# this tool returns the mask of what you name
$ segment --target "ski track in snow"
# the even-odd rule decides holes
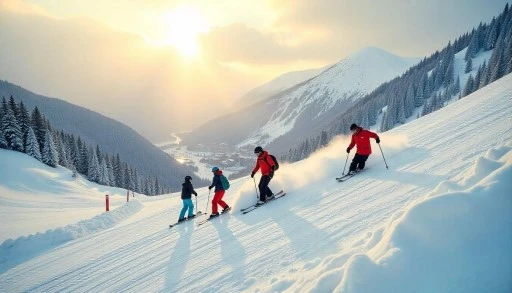
[[[243,291],[270,292],[368,292],[394,288],[404,280],[396,273],[401,265],[412,270],[406,276],[420,283],[430,274],[411,264],[421,259],[421,253],[413,255],[405,253],[416,245],[426,246],[427,255],[438,250],[429,245],[444,238],[415,239],[406,228],[411,225],[424,231],[437,230],[426,219],[450,203],[450,193],[464,206],[466,196],[470,201],[489,188],[511,191],[511,184],[506,180],[512,161],[512,74],[478,91],[438,111],[382,134],[382,147],[390,168],[386,170],[378,146],[372,143],[373,153],[368,162],[368,170],[346,182],[336,182],[333,178],[340,175],[346,156],[347,138],[341,138],[308,159],[281,167],[271,185],[274,190],[284,189],[288,195],[244,216],[237,210],[255,201],[253,182],[249,177],[234,181],[224,200],[233,207],[233,212],[199,227],[194,220],[170,229],[168,225],[176,220],[181,204],[176,195],[139,199],[144,206],[138,213],[110,228],[75,239],[51,249],[0,274],[0,282],[3,292],[239,292]],[[511,216],[510,200],[500,197],[504,204],[497,215]],[[448,288],[454,283],[433,281],[433,293]],[[502,278],[503,284],[497,282],[495,290],[512,287],[510,278]],[[479,278],[463,275],[457,284],[476,282]],[[207,191],[200,189],[199,209],[203,211]],[[500,231],[505,243],[512,238],[506,231]],[[437,259],[439,267],[431,263],[432,274],[444,265]],[[450,220],[449,209],[440,214]],[[402,291],[414,289],[412,281]],[[506,274],[508,269],[491,267]],[[511,227],[508,221],[498,227]],[[503,253],[510,263],[510,253]],[[500,234],[488,234],[499,239]],[[486,263],[478,263],[484,270]],[[458,229],[465,232],[463,224]]]

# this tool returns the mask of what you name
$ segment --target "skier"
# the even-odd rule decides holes
[[[214,187],[215,187],[214,194],[215,192],[214,196],[212,200],[212,213],[209,218],[211,218],[219,216],[218,209],[218,205],[219,205],[223,208],[222,213],[226,212],[231,209],[222,199],[225,193],[225,191],[221,180],[222,172],[218,167],[214,167],[213,166],[212,171],[214,175],[212,182],[212,184],[208,187],[210,190]]]
[[[188,219],[194,218],[196,216],[193,212],[194,208],[193,200],[192,202],[191,195],[194,194],[197,198],[197,193],[194,189],[191,182],[192,178],[192,177],[187,175],[185,178],[185,182],[182,185],[182,191],[181,198],[183,201],[183,207],[180,214],[178,221],[179,222],[186,221],[185,214],[188,209]]]
[[[255,173],[260,169],[262,175],[258,186],[260,194],[259,202],[258,200],[257,204],[259,205],[263,204],[268,200],[273,199],[274,195],[271,190],[268,186],[270,182],[273,177],[275,169],[275,163],[271,157],[269,156],[268,152],[263,150],[261,146],[257,146],[253,152],[258,156],[257,159],[256,164],[251,174],[251,178],[254,178]]]
[[[356,153],[349,168],[349,175],[352,175],[361,170],[365,168],[365,163],[371,153],[371,149],[370,138],[374,138],[379,145],[380,139],[376,133],[366,130],[354,123],[349,127],[352,133],[352,137],[350,145],[346,149],[347,153],[350,153],[350,151],[356,144],[357,148]]]

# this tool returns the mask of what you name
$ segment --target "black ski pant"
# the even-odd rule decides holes
[[[267,195],[271,195],[272,193],[272,192],[268,186],[271,180],[270,176],[266,175],[262,175],[258,186],[260,195],[260,200],[262,201],[266,201]]]
[[[349,169],[349,173],[351,171],[356,171],[356,169],[364,169],[366,160],[368,159],[369,155],[361,155],[356,153],[353,159]]]

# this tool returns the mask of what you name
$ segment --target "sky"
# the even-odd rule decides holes
[[[339,61],[365,47],[374,46],[402,56],[419,57],[429,55],[482,21],[487,22],[500,13],[507,1],[501,0],[406,1],[402,0],[376,1],[355,1],[257,0],[235,1],[231,0],[165,1],[120,0],[114,1],[0,0],[0,78],[14,83],[40,94],[63,99],[99,112],[127,124],[154,142],[163,141],[170,131],[189,130],[227,112],[231,104],[250,90],[286,72],[322,67]]]

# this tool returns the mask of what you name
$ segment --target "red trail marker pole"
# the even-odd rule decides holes
[[[106,205],[106,210],[108,213],[109,209],[109,195],[107,194],[105,195]]]

